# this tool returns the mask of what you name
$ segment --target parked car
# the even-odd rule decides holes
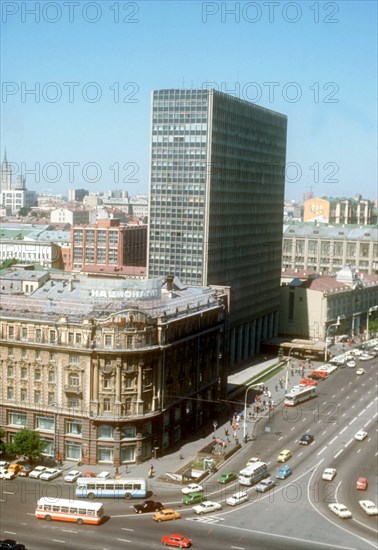
[[[141,504],[135,504],[133,507],[135,512],[139,514],[151,512],[155,512],[160,511],[164,509],[164,505],[160,502],[156,502],[152,500],[148,500]]]
[[[362,441],[368,436],[368,434],[367,432],[363,430],[359,430],[355,435],[355,440]]]
[[[205,501],[192,508],[193,512],[197,514],[197,515],[201,515],[207,513],[214,512],[222,509],[222,505],[220,503],[209,501]]]
[[[314,436],[310,434],[304,434],[299,441],[299,444],[303,445],[307,445],[311,444],[314,440]]]
[[[47,468],[39,477],[39,479],[46,481],[50,481],[62,475],[62,470],[55,468]]]
[[[88,478],[91,477],[96,477],[96,474],[94,472],[90,471],[87,471],[83,473],[82,477]]]
[[[29,475],[33,469],[33,468],[34,467],[29,464],[23,464],[21,465],[21,469],[18,474],[18,475],[22,477],[26,477],[29,476]]]
[[[31,478],[35,478],[35,479],[39,478],[42,473],[48,468],[44,466],[38,466],[34,468],[32,472],[29,473],[29,477]]]
[[[188,505],[192,505],[197,504],[206,500],[206,496],[203,493],[199,492],[193,492],[195,493],[190,493],[184,496],[183,501],[182,499],[183,504]]]
[[[172,520],[180,519],[181,518],[181,514],[173,509],[169,509],[163,508],[163,509],[153,514],[152,519],[157,522],[167,521]]]
[[[358,368],[356,371],[356,375],[362,375],[366,373],[365,369],[361,368]]]
[[[232,471],[226,471],[217,478],[217,480],[219,483],[226,484],[238,478],[238,474]]]
[[[378,515],[378,509],[374,502],[369,500],[360,500],[359,503],[360,507],[364,510],[363,511],[369,515]]]
[[[368,483],[367,478],[363,477],[358,477],[356,483],[356,489],[359,490],[366,490],[368,485]]]
[[[20,471],[22,467],[21,464],[17,463],[11,463],[8,467],[8,471],[12,471],[15,473],[13,474],[18,474]]]
[[[257,462],[260,462],[260,458],[258,457],[251,457],[246,464],[247,467],[252,465]]]
[[[292,468],[286,465],[284,466],[283,466],[277,471],[276,476],[277,479],[285,479],[290,476],[293,472]]]
[[[277,458],[277,462],[285,462],[291,458],[292,457],[292,453],[290,450],[286,449],[286,450],[281,451]]]
[[[369,354],[362,354],[359,358],[360,361],[366,361],[370,360],[374,358],[374,356]]]
[[[310,386],[317,386],[317,384],[316,380],[313,380],[309,378],[305,378],[300,381],[300,385],[305,387]]]
[[[335,468],[326,468],[323,473],[322,475],[322,479],[328,481],[332,481],[335,477],[337,472]]]
[[[0,550],[26,550],[26,547],[22,544],[12,539],[5,539],[1,541],[0,542]]]
[[[101,472],[96,476],[97,478],[108,479],[111,477],[111,473],[107,471],[103,471]]]
[[[350,368],[355,368],[356,366],[356,361],[353,359],[351,359],[347,361],[347,366]]]
[[[201,492],[203,491],[203,487],[202,486],[198,484],[192,483],[183,488],[182,491],[183,494],[188,494],[194,492]]]
[[[230,497],[226,499],[226,504],[231,505],[229,506],[234,506],[242,503],[248,501],[249,498],[247,493],[245,492],[237,492]]]
[[[77,470],[72,470],[68,472],[68,474],[64,477],[64,481],[70,483],[76,482],[79,477],[83,477],[81,472]]]
[[[0,463],[0,469],[7,469],[10,463],[7,461],[1,460]]]
[[[189,548],[192,544],[192,543],[191,539],[187,538],[180,534],[170,534],[172,535],[167,535],[163,537],[162,536],[161,542],[163,545],[168,546],[183,548]]]
[[[263,493],[266,492],[272,488],[276,485],[276,483],[273,479],[269,478],[267,479],[261,480],[256,486],[256,491],[259,492]]]
[[[338,503],[332,503],[330,504],[329,505],[329,509],[339,517],[343,519],[347,519],[352,517],[352,514],[347,508],[344,504]]]
[[[1,470],[0,471],[0,479],[3,479],[10,480],[16,477],[15,473],[12,471],[7,469],[3,469]]]

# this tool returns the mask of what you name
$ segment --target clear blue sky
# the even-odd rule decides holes
[[[148,192],[150,112],[151,90],[163,88],[202,87],[209,81],[216,87],[287,115],[288,123],[286,198],[297,199],[311,188],[316,195],[349,196],[359,193],[371,199],[377,198],[377,30],[377,5],[375,1],[307,2],[244,2],[158,1],[125,2],[119,1],[13,2],[2,0],[2,97],[1,156],[6,145],[9,160],[32,170],[39,162],[38,177],[27,173],[27,187],[39,191],[50,188],[56,194],[71,188],[85,187],[95,191],[121,187],[132,194]],[[39,97],[25,92],[38,86]]]

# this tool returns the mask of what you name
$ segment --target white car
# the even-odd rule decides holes
[[[39,478],[41,474],[47,470],[47,468],[43,466],[37,466],[35,469],[30,472],[29,477],[30,478]]]
[[[7,469],[10,463],[6,461],[2,460],[0,462],[0,469]]]
[[[372,355],[366,354],[362,354],[359,358],[360,361],[367,361],[374,358]]]
[[[347,361],[347,366],[350,368],[355,368],[356,366],[356,362],[352,359]]]
[[[354,356],[361,356],[363,353],[363,351],[358,349],[354,349],[356,350],[353,350]]]
[[[322,366],[316,369],[316,370],[326,372],[329,374],[331,374],[338,369],[336,365],[331,365],[325,364],[327,365],[322,365]]]
[[[362,375],[366,373],[365,369],[361,368],[360,368],[356,370],[356,375]]]
[[[82,476],[82,472],[76,470],[72,470],[64,477],[64,481],[71,483],[75,482],[78,478]]]
[[[242,503],[248,501],[249,498],[247,493],[245,492],[239,492],[234,494],[230,497],[226,499],[226,504],[231,505],[229,506],[234,506]]]
[[[44,472],[43,471],[39,477],[39,479],[46,481],[49,481],[54,479],[62,475],[62,470],[54,468],[47,468]]]
[[[0,472],[0,479],[5,479],[10,480],[16,477],[14,471],[9,470],[5,469],[1,469]]]
[[[359,441],[363,441],[368,435],[368,433],[367,432],[363,430],[359,430],[355,435],[355,440]]]
[[[378,509],[374,502],[369,500],[360,500],[359,503],[360,506],[364,512],[369,515],[378,515]]]
[[[106,471],[103,471],[101,472],[95,477],[105,479],[109,479],[111,476],[110,472]]]
[[[188,485],[182,489],[182,493],[185,494],[189,494],[195,492],[201,492],[203,491],[203,487],[201,485],[197,484],[190,484]]]
[[[193,507],[192,509],[195,513],[199,515],[203,514],[217,511],[222,509],[222,505],[220,503],[211,501],[205,501]]]
[[[252,465],[256,463],[256,462],[260,462],[260,458],[258,457],[251,457],[246,464],[247,467]]]
[[[329,504],[329,509],[339,517],[343,519],[351,518],[352,517],[352,513],[348,510],[344,504],[338,503],[331,503],[333,504]]]
[[[335,477],[337,472],[335,468],[326,468],[323,473],[322,475],[322,479],[328,481],[332,481]]]

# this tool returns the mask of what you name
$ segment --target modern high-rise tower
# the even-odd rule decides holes
[[[205,89],[168,89],[153,91],[150,182],[150,198],[147,272],[150,277],[176,275],[187,285],[226,285],[231,287],[229,329],[230,363],[235,364],[258,353],[261,340],[277,335],[278,323],[283,208],[287,121],[286,116],[217,91]]]

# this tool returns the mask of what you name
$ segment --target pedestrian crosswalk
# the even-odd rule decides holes
[[[224,518],[215,516],[207,516],[205,517],[197,517],[185,518],[189,521],[195,521],[208,524],[217,523],[221,521],[224,521]]]

